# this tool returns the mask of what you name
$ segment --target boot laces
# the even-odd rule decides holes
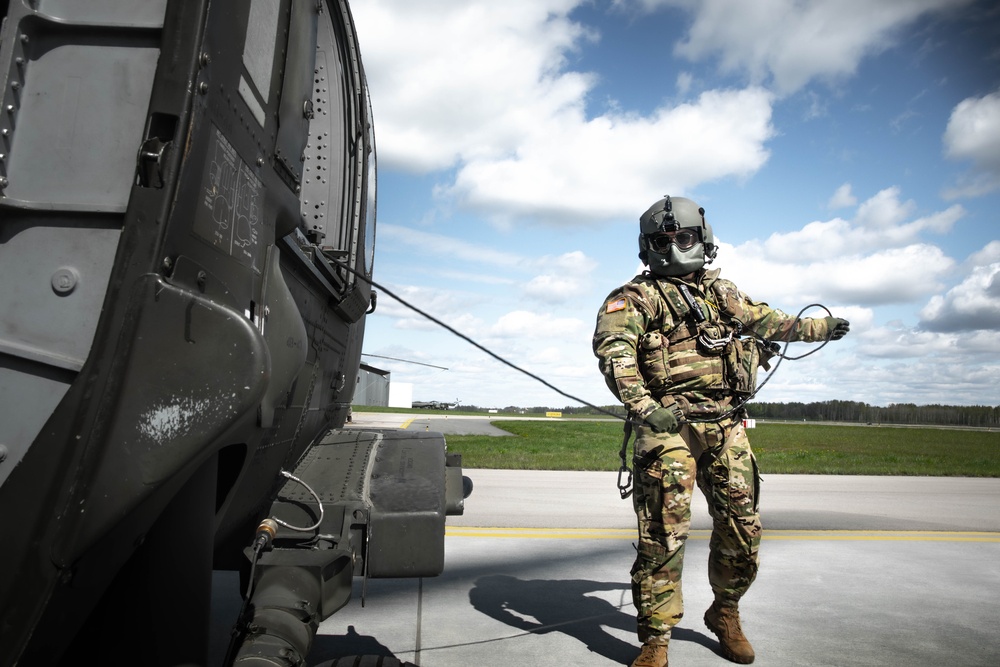
[[[650,644],[644,644],[641,648],[640,654],[634,664],[640,664],[657,665],[662,663],[658,661],[658,653],[661,649],[665,650],[666,647],[662,647],[658,645]]]
[[[728,635],[731,640],[746,641],[741,626],[741,620],[738,610],[734,608],[716,606],[714,616],[719,629],[724,631]]]
[[[720,613],[720,620],[724,623],[729,625],[730,633],[742,635],[741,622],[739,613],[734,609],[723,608]]]

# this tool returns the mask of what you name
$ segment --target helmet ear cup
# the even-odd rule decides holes
[[[716,257],[718,251],[718,247],[715,243],[714,234],[713,230],[710,224],[704,222],[703,234],[704,236],[705,254],[706,264],[712,262]]]

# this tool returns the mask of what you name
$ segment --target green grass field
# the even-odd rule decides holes
[[[1000,477],[1000,432],[880,426],[823,425],[768,423],[747,431],[763,473],[894,475]],[[621,422],[554,420],[550,421],[497,421],[496,425],[512,433],[514,437],[469,436],[447,435],[449,450],[462,453],[464,468],[579,470],[618,470],[622,434]]]

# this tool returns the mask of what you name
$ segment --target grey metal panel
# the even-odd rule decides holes
[[[371,577],[436,576],[443,569],[446,507],[445,455],[446,445],[443,435],[435,432],[414,432],[397,429],[332,431],[319,443],[313,446],[298,464],[294,474],[316,493],[326,512],[319,532],[323,535],[343,530],[341,515],[336,508],[345,508],[353,523],[367,523],[367,542],[360,556],[366,560],[365,572]],[[319,519],[319,509],[311,492],[301,483],[290,481],[284,485],[272,509],[272,515],[294,526],[308,526]],[[281,529],[278,537],[292,537],[298,531]]]
[[[0,374],[0,446],[7,450],[0,463],[0,486],[6,481],[59,403],[89,356],[121,235],[122,217],[134,179],[137,149],[140,143],[158,54],[158,28],[162,26],[166,0],[138,2],[131,0],[45,0],[33,3],[12,2],[7,9],[0,45],[0,213]]]
[[[159,49],[73,43],[89,34],[76,32],[51,34],[29,30],[29,45],[36,40],[37,46],[28,48],[28,59],[18,104],[2,118],[12,137],[7,164],[8,185],[3,192],[8,204],[40,209],[124,211],[134,176],[136,161]]]
[[[265,306],[261,325],[270,356],[272,376],[260,407],[261,427],[272,428],[275,409],[288,401],[288,395],[307,358],[308,339],[305,325],[280,268],[280,253],[276,246],[270,246],[268,255],[263,294]]]
[[[340,227],[337,222],[351,221],[343,215],[345,193],[352,184],[345,184],[345,155],[348,151],[345,121],[348,105],[346,93],[348,88],[340,52],[328,45],[337,45],[330,23],[322,20],[318,25],[319,35],[318,44],[322,45],[317,50],[315,61],[315,74],[312,100],[314,116],[310,123],[309,143],[306,148],[302,195],[302,212],[307,229],[319,232],[322,243],[343,251],[348,250],[348,238],[351,231],[350,226]]]
[[[26,362],[0,354],[0,486],[6,480],[12,470],[21,460],[45,421],[65,395],[68,387],[68,380],[59,373],[38,373],[39,369]]]
[[[3,222],[0,226],[0,284],[5,286],[0,292],[0,309],[5,315],[0,321],[0,354],[8,354],[76,371],[81,368],[89,353],[108,282],[108,271],[113,261],[120,233],[118,229],[19,224]]]
[[[38,12],[63,22],[110,25],[125,27],[158,27],[162,26],[167,0],[37,0]]]
[[[275,158],[297,186],[301,186],[303,164],[305,160],[305,144],[308,140],[310,119],[314,117],[313,104],[311,100],[315,67],[316,43],[318,17],[314,3],[309,3],[305,0],[295,0],[292,5],[289,26],[289,37],[285,57],[285,75],[282,85],[279,109],[278,130],[275,149]]]
[[[367,560],[367,570],[370,577],[435,576],[442,571],[444,563],[444,535],[446,511],[445,486],[445,439],[439,432],[385,431],[370,473],[369,494],[371,505]]]

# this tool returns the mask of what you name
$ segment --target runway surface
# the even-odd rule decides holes
[[[761,506],[765,530],[759,577],[742,604],[743,626],[762,666],[1000,666],[1000,479],[769,475],[764,473]],[[308,665],[327,667],[338,655],[390,655],[406,663],[428,667],[573,665],[583,667],[627,666],[639,651],[628,584],[636,537],[630,502],[619,497],[615,473],[466,470],[476,486],[462,516],[448,518],[445,571],[439,577],[410,580],[369,580],[363,607],[359,580],[350,604],[322,624]],[[710,522],[700,494],[694,501],[693,531],[686,548],[684,583],[686,615],[673,634],[669,661],[675,666],[729,665],[700,617],[711,602],[706,568]],[[401,427],[455,433],[500,428],[502,420],[354,413],[355,426]],[[239,599],[223,598],[219,614],[235,614]]]

